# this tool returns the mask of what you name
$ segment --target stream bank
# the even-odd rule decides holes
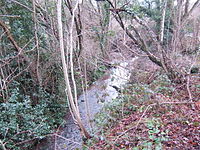
[[[115,64],[115,67],[111,68],[108,73],[109,74],[104,76],[106,77],[102,77],[102,79],[95,82],[87,91],[87,92],[80,95],[78,99],[79,105],[79,109],[82,120],[85,127],[90,133],[92,135],[96,134],[95,133],[94,129],[95,127],[94,121],[95,114],[96,114],[101,111],[101,110],[105,104],[110,102],[118,96],[118,89],[123,88],[123,84],[124,85],[129,81],[131,74],[130,70],[129,69],[130,64],[137,60],[138,58],[139,57],[135,57],[130,60],[123,60],[115,59],[110,63]],[[78,124],[75,124],[73,119],[71,115],[69,115],[66,121],[66,123],[63,129],[60,134],[60,136],[56,138],[56,142],[54,139],[55,144],[47,144],[49,145],[45,148],[39,150],[67,150],[82,149],[82,145],[83,141],[80,131],[77,125]]]

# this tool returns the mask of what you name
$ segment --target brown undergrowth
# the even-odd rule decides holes
[[[142,149],[149,150],[153,149],[180,150],[200,150],[200,79],[196,76],[191,78],[189,87],[192,94],[192,100],[189,100],[188,92],[186,87],[186,85],[172,85],[164,75],[159,75],[151,84],[130,84],[122,90],[120,95],[112,104],[108,104],[101,113],[97,115],[96,121],[99,126],[98,131],[98,136],[89,141],[88,144],[91,150],[101,149],[105,150],[138,150]]]

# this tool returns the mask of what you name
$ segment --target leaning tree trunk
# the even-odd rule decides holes
[[[179,70],[176,66],[174,66],[172,61],[165,51],[163,46],[161,42],[157,37],[159,37],[157,35],[146,22],[138,17],[135,13],[125,9],[120,9],[120,11],[113,11],[117,9],[116,8],[113,3],[109,0],[107,0],[111,6],[112,8],[113,9],[109,9],[112,11],[115,18],[121,27],[126,33],[134,42],[139,48],[140,46],[141,51],[145,52],[150,60],[157,65],[163,68],[165,71],[170,80],[175,83],[182,83],[186,81],[185,79],[186,75],[180,71]],[[157,53],[161,54],[159,56],[155,56],[154,54],[150,52],[150,48],[147,43],[145,37],[146,36],[141,36],[141,32],[133,25],[130,25],[134,32],[134,34],[125,26],[122,18],[120,14],[121,12],[125,12],[131,16],[146,32],[154,45],[156,45]],[[163,33],[164,31],[164,26],[161,27]],[[164,25],[164,21],[165,17],[163,16],[164,19],[162,20]],[[167,7],[166,3],[164,3],[165,5],[165,7]],[[162,34],[161,39],[163,39],[163,35]],[[163,11],[165,16],[165,14],[166,9],[165,11]]]

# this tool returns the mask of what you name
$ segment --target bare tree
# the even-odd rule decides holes
[[[156,64],[164,69],[168,76],[171,81],[177,83],[182,83],[186,81],[185,79],[186,73],[181,71],[174,63],[170,55],[166,52],[170,50],[165,48],[167,47],[161,43],[156,32],[152,29],[152,27],[148,25],[148,23],[144,20],[138,17],[134,12],[129,10],[130,9],[122,8],[116,8],[114,3],[109,0],[107,0],[111,6],[113,10],[121,10],[119,11],[112,11],[115,18],[118,22],[121,27],[126,33],[134,42],[139,48],[140,46],[141,51],[145,52],[150,60]],[[182,7],[183,3],[179,2],[178,5],[180,12],[180,19],[177,21],[181,23],[179,24],[183,24],[184,22],[192,12],[199,4],[200,0],[197,0],[187,14],[181,15],[182,13]],[[130,15],[135,21],[138,24],[143,28],[143,32],[137,28],[137,27],[132,24],[129,25],[129,28],[126,27],[123,20],[122,13],[124,12]],[[162,33],[160,36],[161,41],[163,40],[165,15],[166,15],[164,10],[163,10],[162,15],[162,24],[160,28]],[[154,50],[155,48],[157,52],[158,53],[154,54],[151,52],[151,46],[154,45]],[[174,30],[177,32],[177,37],[181,36],[179,34],[180,30],[177,29],[181,27],[179,25],[175,27],[179,27],[178,28]],[[146,39],[150,39],[150,40],[152,44],[150,45],[149,46]],[[166,5],[168,4],[164,3],[164,9],[168,6]],[[145,30],[146,36],[144,33],[144,29]]]
[[[67,63],[65,58],[65,54],[63,40],[63,36],[62,19],[62,0],[58,0],[57,5],[57,17],[58,25],[59,39],[60,49],[62,64],[63,68],[64,76],[66,87],[66,91],[69,101],[70,106],[72,111],[72,114],[77,122],[80,128],[83,133],[83,134],[86,138],[90,138],[90,136],[86,129],[85,129],[81,120],[77,104],[75,97],[77,96],[76,94],[73,98],[72,89],[69,81],[68,68]],[[72,58],[72,49],[71,47],[70,54],[71,60]],[[73,70],[73,61],[70,61],[70,63]],[[77,6],[78,4],[78,0],[76,5]],[[73,18],[72,21],[73,23],[73,19],[75,18],[71,17]],[[74,10],[75,12],[75,9]],[[73,26],[72,27],[73,29]],[[72,48],[72,45],[71,46]]]
[[[81,16],[81,11],[80,4],[78,4],[77,10],[78,10],[76,15],[74,16],[74,20],[75,24],[76,32],[78,39],[76,43],[76,48],[78,51],[77,56],[79,57],[83,49],[83,42],[82,27],[83,29],[82,25]],[[73,15],[73,10],[72,1],[70,0],[65,0],[65,2],[64,0],[65,4],[67,7],[69,11],[71,16]]]

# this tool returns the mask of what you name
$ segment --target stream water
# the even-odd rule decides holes
[[[93,121],[92,121],[97,113],[100,112],[100,111],[105,104],[110,102],[118,96],[118,90],[117,92],[118,87],[119,89],[123,87],[129,80],[131,74],[128,68],[128,65],[137,59],[137,57],[135,57],[131,60],[123,61],[119,62],[119,60],[113,60],[112,64],[117,64],[116,67],[112,68],[109,72],[109,73],[108,77],[102,80],[99,80],[96,82],[94,84],[86,93],[81,95],[78,100],[79,104],[79,108],[82,120],[84,125],[88,131],[92,134],[93,134],[93,128],[95,125]],[[62,132],[58,138],[57,136],[56,145],[55,147],[55,145],[51,147],[44,149],[47,150],[52,150],[56,148],[56,150],[67,150],[82,149],[82,139],[79,128],[78,127],[74,122],[73,118],[69,117],[66,122],[67,122]]]

